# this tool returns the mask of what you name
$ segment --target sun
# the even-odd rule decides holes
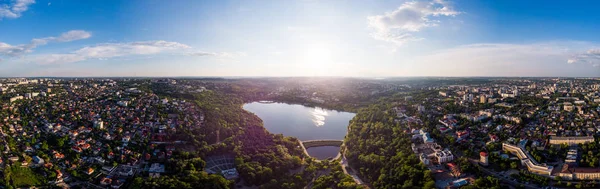
[[[302,66],[308,73],[312,73],[314,75],[328,75],[330,67],[333,62],[333,58],[331,50],[329,47],[322,45],[315,45],[305,49],[303,57]]]

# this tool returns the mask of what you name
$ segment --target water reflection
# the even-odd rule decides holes
[[[311,157],[313,157],[317,159],[322,160],[329,158],[334,158],[338,155],[340,148],[341,147],[335,146],[322,146],[318,147],[312,147],[307,149],[307,151]]]
[[[325,124],[326,116],[328,116],[328,112],[325,110],[321,108],[316,107],[311,111],[312,119],[312,120],[315,125],[315,126],[320,127],[324,125]]]
[[[349,122],[355,114],[346,112],[340,112],[319,108],[307,107],[300,105],[294,105],[282,103],[268,103],[253,102],[244,105],[244,109],[254,113],[262,119],[264,123],[264,127],[270,132],[276,134],[282,134],[286,136],[292,136],[297,138],[302,141],[324,139],[335,139],[342,140],[347,132],[347,127]],[[311,147],[307,149],[310,156],[320,159],[325,159],[331,157],[335,157],[339,151],[339,147],[334,146]]]
[[[276,134],[282,134],[286,136],[293,136],[303,141],[307,140],[330,139],[343,139],[347,132],[347,128],[349,121],[354,117],[353,113],[335,111],[319,108],[307,107],[300,105],[294,105],[282,103],[268,103],[253,102],[244,105],[244,109],[254,113],[263,120],[264,126],[269,132]]]

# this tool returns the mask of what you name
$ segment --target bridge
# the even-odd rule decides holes
[[[327,139],[324,139],[320,140],[315,140],[299,141],[300,146],[308,157],[310,157],[310,156],[306,149],[311,147],[328,146],[338,146],[340,147],[340,151],[338,152],[337,156],[332,159],[335,160],[342,158],[341,159],[340,163],[341,163],[344,173],[352,177],[357,184],[365,186],[361,179],[357,176],[357,172],[355,171],[349,166],[345,156],[341,154],[346,150],[344,145],[344,141],[342,140]],[[314,159],[314,161],[319,162],[322,160]]]
[[[302,145],[306,148],[316,147],[323,146],[341,146],[343,142],[343,140],[336,140],[328,139],[325,139],[321,140],[314,140],[302,141]]]
[[[301,141],[299,142],[300,146],[303,150],[306,155],[310,157],[310,156],[307,150],[306,151],[307,148],[323,146],[340,146],[340,148],[343,144],[343,140],[323,139],[321,140],[315,140]],[[340,158],[341,154],[342,153],[338,153],[338,155],[333,159],[337,159]],[[321,160],[317,160],[315,161],[319,161]]]

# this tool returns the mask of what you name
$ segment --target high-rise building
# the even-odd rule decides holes
[[[481,95],[480,98],[480,103],[486,103],[487,101],[487,99],[485,95]]]
[[[487,153],[482,151],[481,153],[480,151],[480,163],[485,166],[487,166],[489,164],[488,159],[488,155]]]

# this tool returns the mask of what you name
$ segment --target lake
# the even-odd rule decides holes
[[[299,105],[280,103],[272,103],[254,102],[243,105],[243,108],[255,114],[263,120],[264,126],[269,132],[276,134],[282,134],[286,136],[292,136],[304,141],[308,140],[329,139],[343,140],[347,132],[347,127],[350,121],[355,115],[354,113],[333,111],[316,107],[315,108]],[[339,151],[339,147],[331,146],[324,146],[322,147],[314,147],[306,149],[310,155],[318,159],[325,159],[329,157],[335,157]]]

